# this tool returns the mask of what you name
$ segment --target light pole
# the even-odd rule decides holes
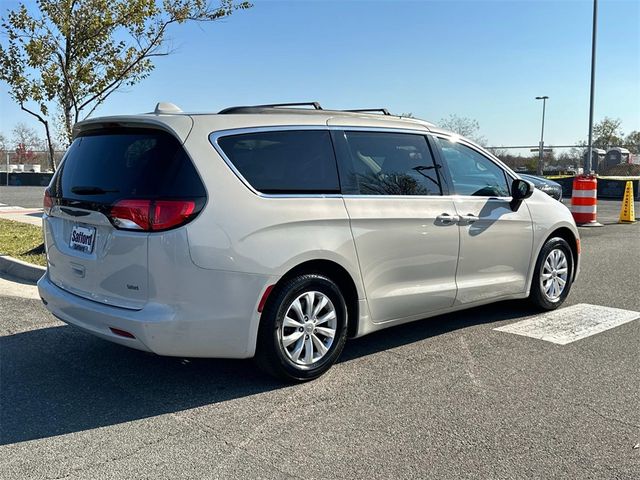
[[[544,133],[544,127],[546,104],[546,100],[550,97],[546,96],[537,96],[535,100],[543,100],[542,120],[541,139],[539,145],[539,159],[537,169],[537,174],[542,176],[543,172],[543,166],[544,144],[544,139],[543,141]]]
[[[596,50],[597,13],[597,0],[594,0],[593,7],[592,43],[591,70],[590,97],[589,125],[588,140],[588,153],[584,167],[584,174],[587,175],[591,172],[593,165],[592,159],[593,147],[592,137],[593,129],[594,94],[595,82]]]

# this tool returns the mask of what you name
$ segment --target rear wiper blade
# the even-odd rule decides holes
[[[104,189],[100,187],[94,186],[77,186],[71,188],[71,192],[78,195],[99,195],[109,193],[115,193],[120,191],[118,190],[110,190]]]

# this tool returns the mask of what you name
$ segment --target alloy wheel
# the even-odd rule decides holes
[[[298,296],[288,308],[283,320],[279,336],[282,348],[289,359],[296,365],[309,366],[319,361],[327,354],[333,343],[337,328],[337,316],[335,307],[327,295],[318,291],[308,291]]]
[[[543,264],[540,275],[540,283],[542,292],[549,301],[555,302],[560,298],[566,286],[569,273],[568,262],[566,254],[562,249],[557,248],[550,251]]]

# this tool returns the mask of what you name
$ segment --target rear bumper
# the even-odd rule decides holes
[[[140,310],[132,310],[106,305],[79,297],[60,288],[51,282],[47,274],[38,281],[39,293],[47,309],[57,318],[101,338],[124,346],[168,356],[227,358],[248,358],[254,355],[257,330],[259,319],[256,302],[267,283],[267,278],[246,275],[244,279],[242,293],[247,302],[241,305],[235,303],[231,310],[228,303],[222,304],[225,295],[236,302],[237,295],[228,296],[224,288],[205,299],[199,300],[199,310],[194,309],[194,302],[187,301],[174,306],[151,302]],[[111,332],[111,327],[131,333],[135,338],[124,337]],[[238,275],[225,272],[223,276]],[[237,287],[238,281],[230,283]],[[223,282],[230,279],[222,278]]]
[[[142,318],[150,316],[151,312],[142,310],[137,311],[103,305],[74,295],[58,287],[50,281],[47,273],[38,282],[38,288],[40,296],[47,309],[56,317],[64,322],[82,329],[98,337],[123,345],[140,350],[154,352],[147,344],[152,334]],[[153,315],[155,322],[171,321],[171,312],[156,309]],[[115,328],[129,332],[136,337],[133,339],[114,334],[109,328]]]

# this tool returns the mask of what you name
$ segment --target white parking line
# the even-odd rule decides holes
[[[17,206],[9,206],[4,204],[0,204],[0,211],[8,212],[9,211],[20,211],[27,210],[23,207]]]
[[[567,344],[605,331],[640,318],[640,312],[587,304],[579,304],[549,312],[512,324],[496,328],[494,330],[538,339],[561,345]]]

